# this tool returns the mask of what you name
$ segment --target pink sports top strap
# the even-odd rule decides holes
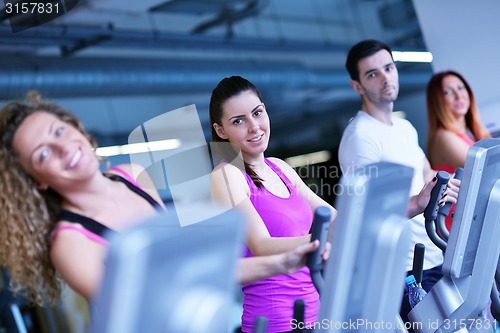
[[[468,136],[460,133],[456,133],[456,135],[462,139],[464,141],[470,146],[474,145],[475,141],[473,140]]]
[[[55,229],[51,234],[51,238],[50,240],[52,243],[58,233],[62,232],[60,231],[71,230],[76,231],[82,234],[88,238],[96,242],[105,246],[108,246],[109,244],[108,240],[96,234],[91,232],[86,229],[70,225],[63,225],[65,226],[60,226]]]
[[[127,172],[124,170],[116,166],[109,169],[111,171],[115,171],[119,173],[126,179],[131,183],[140,189],[143,190],[133,177]]]

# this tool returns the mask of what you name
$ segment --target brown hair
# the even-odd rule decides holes
[[[364,40],[358,43],[351,47],[347,56],[345,65],[351,79],[360,82],[359,73],[359,69],[358,65],[359,61],[376,53],[382,50],[388,51],[392,59],[392,51],[390,47],[382,41],[371,39],[367,40]]]

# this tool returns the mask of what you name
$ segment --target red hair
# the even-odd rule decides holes
[[[434,74],[427,85],[427,102],[428,124],[428,152],[430,144],[435,136],[437,131],[441,128],[452,131],[463,135],[462,131],[454,126],[454,118],[451,111],[447,106],[444,99],[444,95],[442,85],[443,80],[446,76],[453,75],[460,79],[463,83],[469,95],[470,105],[468,112],[465,116],[466,126],[478,140],[491,137],[491,135],[481,121],[479,112],[475,100],[474,95],[467,81],[459,73],[449,70]]]

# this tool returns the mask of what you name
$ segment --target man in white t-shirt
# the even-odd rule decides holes
[[[422,284],[427,291],[437,282],[442,275],[441,270],[443,259],[443,252],[426,235],[424,220],[422,213],[430,199],[430,192],[435,184],[435,177],[436,171],[432,170],[426,157],[419,145],[417,132],[410,122],[393,116],[393,106],[399,92],[398,72],[392,56],[392,52],[389,46],[382,42],[375,40],[365,40],[353,46],[347,57],[346,66],[351,78],[350,84],[354,90],[360,94],[362,102],[361,109],[347,126],[343,134],[339,148],[339,158],[341,169],[346,172],[354,167],[382,161],[397,163],[414,168],[414,172],[407,214],[410,219],[411,227],[411,242],[408,246],[406,270],[411,271],[412,267],[414,246],[417,242],[425,245],[424,270]],[[456,202],[458,191],[459,181],[455,180],[450,183],[440,200],[440,205],[447,201]],[[404,320],[409,308],[405,310],[405,304],[403,304],[402,315]]]

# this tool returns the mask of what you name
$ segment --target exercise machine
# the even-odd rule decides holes
[[[241,255],[244,231],[244,219],[242,214],[233,209],[223,210],[210,204],[192,203],[190,207],[194,214],[202,213],[209,218],[201,222],[182,227],[174,207],[169,207],[168,211],[118,234],[110,236],[110,246],[106,262],[106,268],[99,292],[91,308],[92,333],[135,333],[139,332],[158,333],[214,333],[229,332],[229,318],[236,288],[236,268],[237,260]]]
[[[498,292],[494,277],[498,275],[498,263],[500,252],[500,175],[500,139],[483,139],[471,147],[468,153],[463,173],[463,178],[451,229],[447,243],[442,239],[436,243],[445,250],[443,269],[443,276],[417,306],[412,309],[408,316],[411,321],[420,324],[413,327],[417,332],[492,332],[491,323],[488,318],[479,316],[488,304],[491,295],[493,296],[494,312],[498,310]],[[428,228],[431,239],[435,239],[436,229]]]
[[[392,163],[380,162],[355,169],[341,178],[342,191],[337,200],[338,215],[334,223],[332,235],[330,240],[332,245],[331,255],[325,265],[323,287],[321,291],[321,303],[319,319],[313,332],[394,332],[395,328],[402,325],[399,315],[399,308],[404,286],[406,251],[410,238],[410,232],[406,216],[406,211],[413,174],[412,168]]]

